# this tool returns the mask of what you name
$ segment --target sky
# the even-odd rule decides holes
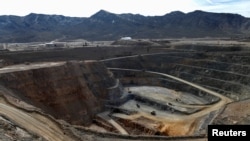
[[[140,14],[146,16],[160,16],[164,15],[173,11],[181,11],[185,13],[191,12],[196,10],[200,10],[209,12],[224,13],[230,13],[239,14],[246,17],[250,17],[250,0],[0,0],[0,15],[12,15],[23,16],[27,15],[31,13],[44,14],[52,14],[68,16],[73,17],[89,17],[97,12],[102,9],[110,12],[118,14],[125,13]]]

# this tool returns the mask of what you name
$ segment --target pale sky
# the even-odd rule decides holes
[[[160,16],[164,15],[173,11],[181,11],[185,13],[194,11],[195,10],[201,10],[210,12],[229,13],[234,13],[242,15],[250,18],[250,0],[0,0],[0,15],[12,15],[23,16],[27,15],[31,13],[46,14],[52,14],[68,16],[75,17],[89,17],[95,13],[102,9],[110,12],[118,14],[125,13],[140,14],[146,16]]]

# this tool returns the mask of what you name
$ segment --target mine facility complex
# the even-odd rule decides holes
[[[165,140],[172,141],[207,141],[207,126],[214,124],[250,124],[250,118],[250,92],[250,42],[234,39],[215,38],[207,39],[130,39],[105,42],[79,40],[74,42],[26,43],[1,44],[0,60],[0,139],[10,141],[14,140],[27,141],[51,140],[56,141],[123,141],[127,140],[136,141],[146,140],[151,141]]]

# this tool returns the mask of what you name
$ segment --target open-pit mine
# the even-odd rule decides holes
[[[74,44],[70,46],[50,47],[39,50],[33,43],[32,47],[27,44],[19,44],[11,45],[0,52],[0,140],[9,141],[116,141],[134,140],[139,141],[145,140],[152,141],[162,140],[189,141],[207,141],[207,125],[220,124],[234,125],[241,124],[250,124],[250,46],[249,42],[229,39],[181,39],[137,40],[133,39],[124,41],[96,42],[90,42],[85,46]],[[17,50],[17,46],[22,46],[22,50]]]

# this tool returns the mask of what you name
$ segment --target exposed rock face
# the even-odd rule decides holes
[[[95,61],[87,61],[81,62],[71,61],[59,66],[48,67],[7,73],[1,74],[0,79],[4,85],[8,88],[12,89],[18,97],[23,100],[42,109],[46,113],[51,115],[58,119],[62,119],[67,121],[73,124],[82,124],[86,125],[90,124],[94,115],[102,110],[104,106],[104,102],[109,100],[109,88],[116,85],[116,80],[112,77],[112,73],[107,70],[103,64]]]

